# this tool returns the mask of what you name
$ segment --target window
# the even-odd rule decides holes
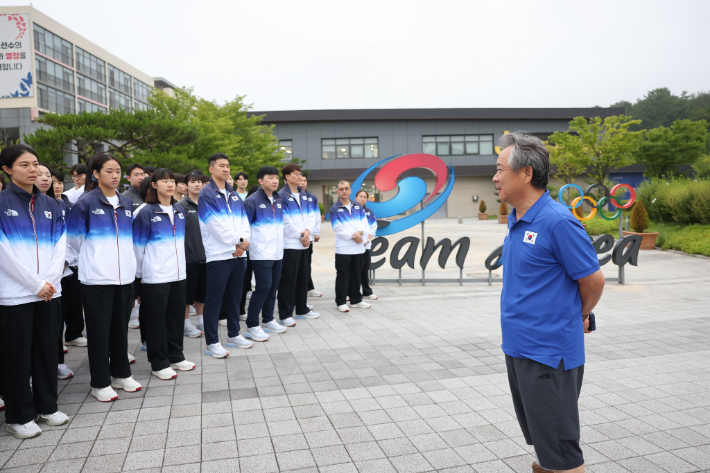
[[[63,63],[73,67],[74,65],[72,51],[72,44],[56,35],[48,31],[36,24],[34,24],[34,32],[35,50],[47,55]]]
[[[322,159],[347,158],[376,158],[379,156],[378,151],[378,138],[343,138],[339,139],[322,139]]]
[[[150,105],[138,101],[134,101],[134,109],[137,110],[148,110],[152,108]]]
[[[85,74],[92,78],[104,83],[106,82],[105,63],[104,61],[76,46],[76,65],[77,71]]]
[[[41,84],[37,84],[39,107],[45,110],[62,114],[67,114],[74,113],[74,96],[65,93],[53,88]]]
[[[81,75],[77,73],[77,94],[94,101],[104,104],[106,104],[106,89],[105,85]]]
[[[293,156],[293,149],[292,140],[279,140],[279,149],[284,155],[281,162],[290,162]]]
[[[493,155],[493,134],[489,135],[463,135],[441,136],[423,136],[423,153],[439,156],[474,155]]]
[[[37,78],[39,81],[57,88],[72,94],[74,93],[74,74],[72,70],[39,56],[36,56],[36,68]]]
[[[116,89],[129,95],[132,95],[131,80],[131,76],[109,64],[108,67],[108,84]]]
[[[151,87],[144,83],[134,78],[133,80],[134,92],[134,98],[147,104],[147,100],[150,95],[150,91]]]
[[[91,102],[86,101],[78,97],[77,102],[77,113],[89,112],[93,112],[100,111],[106,113],[107,109],[96,104]]]
[[[7,127],[5,128],[0,128],[0,144],[4,147],[14,144],[18,144],[20,141],[20,127]]]
[[[109,107],[112,109],[117,108],[121,108],[129,112],[133,110],[131,97],[109,88]]]

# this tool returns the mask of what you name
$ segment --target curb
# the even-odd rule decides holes
[[[699,258],[704,259],[710,260],[710,257],[704,255],[696,254],[691,254],[687,253],[677,250],[668,249],[664,249],[660,247],[655,247],[654,249],[659,251],[668,252],[680,255]]]

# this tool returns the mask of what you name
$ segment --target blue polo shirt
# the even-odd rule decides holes
[[[508,356],[531,359],[556,369],[563,358],[565,371],[584,364],[585,360],[583,320],[581,310],[581,300],[577,280],[592,274],[600,269],[597,255],[583,227],[567,208],[553,200],[547,190],[517,222],[515,210],[510,216],[501,259],[503,266],[503,288],[501,296],[501,307],[502,349]]]

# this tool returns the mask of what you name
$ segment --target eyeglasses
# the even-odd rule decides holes
[[[81,178],[83,175],[85,178],[85,174],[80,174],[82,175],[72,175],[72,180],[77,180]]]

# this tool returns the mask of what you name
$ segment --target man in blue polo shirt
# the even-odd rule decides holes
[[[502,136],[500,146],[502,150],[497,161],[497,174],[493,177],[500,200],[514,206],[504,241],[502,261],[504,270],[501,303],[502,348],[505,354],[510,387],[516,414],[527,443],[534,446],[537,459],[533,464],[533,471],[584,472],[584,459],[579,445],[580,431],[578,404],[584,369],[584,333],[588,333],[590,314],[602,295],[604,280],[595,251],[582,226],[567,208],[553,200],[546,189],[549,177],[549,154],[543,143],[529,133],[519,131]]]

